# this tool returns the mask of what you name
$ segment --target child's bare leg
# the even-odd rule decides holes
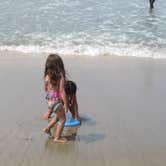
[[[62,121],[61,120],[57,126],[55,134],[54,142],[61,143],[67,142],[65,140],[61,139],[61,135],[64,127],[65,120]]]
[[[72,105],[70,109],[72,110],[72,117],[73,117],[78,120],[82,120],[81,119],[78,112],[78,104],[76,98],[77,97],[75,97]]]
[[[65,140],[61,139],[61,135],[64,127],[64,122],[65,124],[66,119],[64,111],[64,108],[62,108],[63,106],[60,108],[62,109],[57,110],[56,113],[58,117],[59,121],[59,125],[58,123],[55,133],[55,135],[54,142],[61,143],[67,142]]]
[[[48,126],[42,130],[44,131],[44,132],[50,135],[51,135],[50,129],[54,126],[57,121],[57,115],[55,114],[54,116],[48,124]]]

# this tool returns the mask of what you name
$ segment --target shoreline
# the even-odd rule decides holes
[[[159,61],[161,60],[166,61],[166,56],[165,58],[163,57],[148,57],[144,56],[146,57],[141,56],[141,57],[136,56],[132,56],[116,55],[104,55],[100,56],[98,55],[94,56],[90,55],[92,56],[86,55],[73,55],[71,54],[67,55],[63,55],[62,53],[61,57],[64,58],[68,58],[66,59],[71,58],[123,58],[134,59],[132,58],[139,59],[143,59],[147,60],[146,59]],[[32,58],[32,57],[36,58],[38,57],[40,58],[45,57],[45,58],[51,53],[56,53],[60,55],[60,54],[56,52],[40,53],[25,53],[17,51],[0,51],[0,58],[4,57],[9,58],[14,57],[12,58],[17,57],[27,57]]]

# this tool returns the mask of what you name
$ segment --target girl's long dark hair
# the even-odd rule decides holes
[[[75,95],[77,90],[77,86],[76,83],[70,80],[68,80],[67,82],[66,80],[65,87],[65,91],[67,95]]]
[[[52,85],[57,86],[57,84],[58,84],[61,77],[61,73],[64,77],[65,79],[66,75],[66,74],[63,62],[61,58],[58,54],[50,54],[47,59],[46,62],[45,66],[44,77],[47,75],[50,77],[50,81]]]

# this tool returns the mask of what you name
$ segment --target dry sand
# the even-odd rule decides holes
[[[21,55],[17,56],[12,53],[7,53],[3,52],[0,56],[0,100],[0,163],[1,166],[50,166],[56,165],[67,166],[112,166],[166,166],[166,135],[165,131],[166,117],[166,87],[165,85],[166,79],[165,75],[166,71],[166,60],[159,60],[123,57],[73,57],[67,58],[63,57],[65,65],[71,79],[76,81],[78,85],[78,98],[80,115],[83,119],[82,126],[78,128],[77,135],[67,144],[57,144],[48,139],[46,134],[42,133],[42,129],[47,123],[41,119],[42,114],[46,111],[47,107],[45,102],[42,81],[45,60],[47,56],[37,56]]]

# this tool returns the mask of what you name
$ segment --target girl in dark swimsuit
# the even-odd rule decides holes
[[[66,80],[65,86],[65,90],[67,98],[68,103],[68,107],[71,113],[73,118],[78,120],[82,120],[81,119],[78,112],[78,106],[76,94],[77,88],[76,84],[72,81],[68,80],[67,82]]]

